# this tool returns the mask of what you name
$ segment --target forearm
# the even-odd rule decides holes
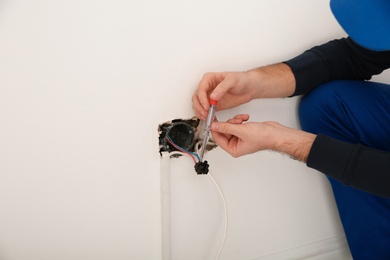
[[[248,72],[253,81],[251,81],[255,86],[252,88],[256,91],[253,96],[254,99],[259,98],[270,98],[287,97],[292,95],[295,91],[295,80],[294,75],[290,67],[282,62],[275,64],[257,68],[249,71]]]
[[[270,140],[270,149],[276,151],[286,154],[295,159],[303,162],[307,162],[307,159],[314,141],[316,137],[316,135],[304,131],[291,128],[281,125],[277,123],[267,123],[272,124],[274,129],[271,132],[269,140]]]
[[[226,122],[214,122],[211,127],[214,139],[220,147],[226,151],[234,157],[239,157],[248,154],[254,153],[263,150],[271,150],[290,155],[291,157],[301,161],[306,162],[312,145],[317,135],[284,126],[276,122],[245,122],[249,119],[249,115],[237,115],[236,117],[231,119]],[[236,121],[241,118],[242,120]]]

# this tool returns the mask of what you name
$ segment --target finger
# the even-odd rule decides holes
[[[236,124],[242,124],[244,121],[240,118],[232,118],[228,120],[227,123]]]
[[[225,150],[225,147],[227,147],[229,141],[232,136],[213,131],[211,131],[213,138],[216,144],[221,147]]]
[[[238,118],[232,118],[228,120],[227,123],[234,124],[241,124],[243,123],[242,119]],[[224,134],[228,140],[233,136],[229,134],[228,134]]]
[[[234,117],[235,118],[239,118],[243,120],[244,121],[248,121],[250,117],[249,114],[239,114]]]
[[[214,122],[211,126],[211,130],[222,134],[233,135],[239,137],[242,135],[242,130],[243,125],[239,124],[234,124],[222,122]]]
[[[210,107],[208,94],[210,93],[212,89],[214,89],[216,84],[214,79],[212,78],[216,77],[217,73],[205,73],[203,77],[198,86],[197,92],[196,93],[198,97],[200,103],[206,112],[209,108]]]
[[[207,114],[207,112],[200,103],[200,102],[197,95],[195,94],[194,94],[192,99],[193,109],[194,112],[197,117],[202,120],[206,120]]]
[[[224,150],[233,156],[234,156],[237,145],[237,137],[230,135],[220,133],[213,131],[212,130],[213,137],[216,143]]]
[[[215,88],[210,95],[210,99],[211,98],[218,101],[227,91],[235,86],[236,82],[237,81],[233,78],[226,75],[226,76],[223,81],[220,82]]]
[[[199,103],[205,111],[208,111],[210,106],[209,103],[209,99],[207,95],[207,92],[203,91],[198,91],[197,95]]]
[[[236,116],[232,118],[227,121],[228,123],[237,124],[243,124],[241,123],[245,122],[249,120],[249,115],[247,114],[240,114],[236,115]]]
[[[228,141],[231,137],[231,135],[227,134],[221,134],[217,132],[211,131],[213,137],[215,142],[218,144],[219,143],[215,140],[215,136],[219,141],[220,142],[224,142],[226,140]],[[219,122],[217,116],[215,116],[214,121],[215,122]]]
[[[233,119],[238,119],[244,121],[242,122],[248,121],[250,116],[248,115],[250,114],[240,114],[236,115]]]

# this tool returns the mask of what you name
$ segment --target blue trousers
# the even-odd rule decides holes
[[[390,85],[370,82],[356,81],[334,81],[320,86],[302,98],[299,109],[299,116],[302,129],[315,134],[321,133],[337,139],[351,143],[360,143],[367,146],[390,152]],[[329,177],[341,220],[352,255],[355,260],[364,259],[390,259],[390,199],[377,196],[349,187]]]

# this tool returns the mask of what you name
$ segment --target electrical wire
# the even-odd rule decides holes
[[[218,183],[209,171],[208,175],[212,181],[216,188],[220,196],[223,203],[224,213],[224,233],[221,245],[220,246],[218,253],[216,257],[216,260],[218,260],[223,249],[226,240],[228,228],[228,217],[227,206],[225,198],[221,188],[220,187]],[[195,144],[195,149],[196,153],[191,152],[175,144],[172,139],[168,136],[167,137],[167,141],[179,151],[173,151],[168,154],[173,155],[187,155],[191,157],[196,164],[195,156],[200,162],[199,154],[198,156],[199,146],[202,142],[200,141]],[[213,142],[208,142],[207,144],[215,145],[217,144]]]
[[[171,151],[173,152],[169,152],[170,157],[171,156],[176,155],[184,156],[189,155],[183,152],[177,151]]]
[[[190,154],[194,156],[199,160],[200,160],[198,153],[195,153],[185,149],[184,148],[179,146],[180,145],[175,144],[171,138],[172,137],[167,136],[167,138],[174,147],[179,150],[185,153]]]
[[[228,228],[228,217],[227,206],[225,198],[223,193],[219,185],[210,172],[208,174],[210,178],[214,184],[218,191],[222,200],[224,209],[224,233],[222,242],[219,249],[218,253],[216,257],[216,260],[218,260],[222,251],[226,240]]]
[[[198,155],[199,153],[199,149],[201,148],[200,146],[202,145],[202,141],[198,141],[195,145],[195,150]],[[208,145],[216,146],[217,145],[216,143],[212,141],[208,141],[207,144]]]
[[[187,150],[175,144],[169,136],[167,136],[167,141],[178,150],[186,154],[187,155],[191,156],[192,160],[193,158],[194,163],[196,163],[195,157],[197,157],[199,161],[199,158],[197,154],[195,155],[194,153],[190,152]]]

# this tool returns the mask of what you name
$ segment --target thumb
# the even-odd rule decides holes
[[[214,122],[211,126],[211,130],[212,130],[219,133],[233,135],[239,137],[241,134],[241,129],[243,125],[241,124],[235,124],[223,122]]]
[[[219,83],[210,95],[210,98],[218,101],[233,85],[232,80],[231,82],[230,77],[227,76],[224,80]]]

